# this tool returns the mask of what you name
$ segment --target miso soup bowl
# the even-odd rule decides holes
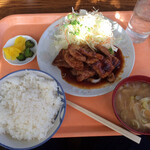
[[[114,112],[117,118],[125,128],[132,132],[143,135],[150,135],[150,132],[146,133],[148,132],[143,132],[136,130],[132,128],[127,124],[120,118],[118,113],[116,112],[118,112],[116,106],[116,96],[118,89],[122,86],[127,83],[135,82],[139,82],[137,81],[150,84],[150,77],[141,75],[133,75],[135,76],[131,76],[124,79],[118,83],[113,92],[112,99],[112,104]]]

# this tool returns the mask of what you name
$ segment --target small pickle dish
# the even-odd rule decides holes
[[[20,35],[16,36],[12,38],[7,41],[3,48],[3,55],[4,59],[10,64],[13,65],[24,65],[30,62],[35,58],[37,49],[37,44],[36,40],[31,37],[32,36],[24,35]]]

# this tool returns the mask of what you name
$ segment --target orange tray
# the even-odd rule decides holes
[[[49,25],[66,14],[65,13],[51,14],[27,14],[13,15],[3,18],[0,22],[0,48],[1,52],[0,59],[0,78],[9,73],[17,70],[24,69],[28,69],[30,68],[35,69],[39,69],[36,59],[28,64],[21,66],[13,66],[9,64],[3,59],[2,52],[2,48],[8,39],[12,38],[13,36],[20,35],[30,35],[38,41],[43,33]],[[87,116],[80,112],[68,106],[67,107],[65,118],[60,128],[54,137],[72,137],[95,136],[109,136],[120,135],[120,134],[110,129]],[[90,98],[86,98],[73,96],[66,94],[66,98],[79,105],[103,117],[116,124],[121,126],[121,125],[114,115],[112,107],[112,91],[110,93],[100,96]],[[140,44],[134,44],[135,50],[135,64],[131,75],[135,75],[137,74],[150,76],[150,70],[149,66],[150,62],[150,37],[146,41]],[[132,13],[131,11],[127,11],[123,12],[105,12],[102,14],[113,20],[115,20],[125,29]]]

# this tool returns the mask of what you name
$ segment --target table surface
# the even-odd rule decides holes
[[[88,10],[92,10],[93,8],[94,7],[100,11],[122,11],[133,10],[134,6],[135,6],[136,0],[0,0],[0,19],[1,19],[9,15],[16,14],[22,14],[45,13],[54,13],[71,12],[71,10],[72,6],[75,10],[84,9]]]

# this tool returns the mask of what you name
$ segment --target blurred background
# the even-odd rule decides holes
[[[134,6],[135,6],[136,0],[0,0],[0,19],[8,15],[14,14],[33,13],[52,13],[71,12],[71,11],[72,6],[75,10],[83,9],[90,10],[92,10],[94,6],[97,9],[99,9],[99,11],[122,11],[133,10]]]

